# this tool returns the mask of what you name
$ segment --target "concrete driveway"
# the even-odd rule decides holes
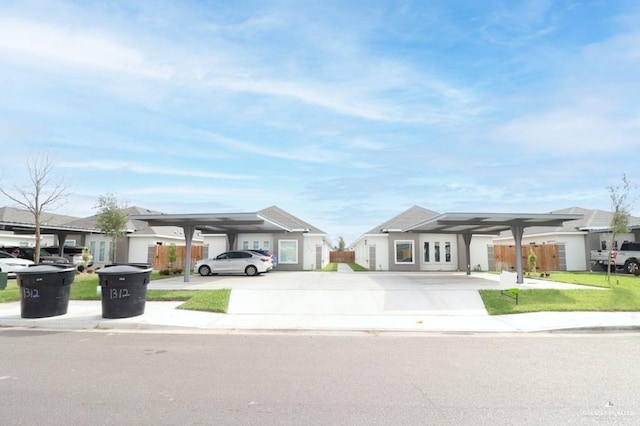
[[[193,276],[191,283],[183,283],[174,279],[151,282],[149,288],[179,288],[202,289],[232,288],[228,314],[283,315],[410,315],[415,314],[460,315],[488,315],[478,293],[479,289],[495,289],[508,288],[500,284],[498,275],[479,273],[468,276],[463,273],[333,272],[284,272],[276,270],[256,277],[236,276],[215,276],[207,277]],[[520,288],[574,288],[580,287],[542,281],[526,280]]]

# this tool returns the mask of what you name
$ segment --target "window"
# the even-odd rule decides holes
[[[248,250],[249,248],[249,242],[247,241],[243,241],[242,245],[242,249],[244,250]]]
[[[270,242],[268,241],[263,241],[263,250],[268,251],[270,250]]]
[[[116,261],[114,258],[114,251],[113,242],[109,242],[109,246],[108,251],[109,260],[114,262]]]
[[[98,261],[103,262],[105,259],[105,253],[106,243],[103,241],[101,241],[99,245],[99,252]]]
[[[69,246],[73,247],[76,246],[76,240],[65,240],[64,242],[64,246]]]
[[[96,254],[96,243],[97,242],[94,241],[90,242],[90,253],[93,257],[97,257]]]
[[[258,249],[260,248],[259,243],[259,241],[253,241],[253,249]]]
[[[413,258],[414,254],[414,241],[406,241],[400,240],[395,242],[395,254],[396,264],[413,264],[414,262]]]
[[[280,264],[298,264],[298,240],[282,240],[278,242],[278,255]]]
[[[434,242],[434,252],[435,262],[439,262],[441,261],[440,242]]]
[[[445,262],[451,262],[451,243],[449,242],[445,242]]]
[[[430,262],[430,243],[428,242],[424,242],[424,258],[423,256],[424,262]]]

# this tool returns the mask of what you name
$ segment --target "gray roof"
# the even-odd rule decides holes
[[[29,211],[25,209],[21,209],[10,207],[2,207],[0,210],[0,222],[8,222],[24,224],[34,224],[35,222],[33,214]],[[41,222],[44,224],[53,226],[64,225],[68,226],[68,222],[72,221],[77,218],[70,216],[62,215],[46,212],[41,213]]]
[[[125,209],[131,218],[128,222],[126,229],[134,234],[149,235],[167,235],[181,237],[185,234],[181,225],[188,219],[194,223],[202,221],[212,220],[219,223],[226,223],[221,227],[209,226],[208,232],[224,232],[228,231],[253,232],[278,232],[295,231],[324,234],[326,233],[320,229],[275,206],[269,207],[254,213],[226,213],[179,215],[167,215],[160,212],[136,206]],[[47,213],[43,213],[43,230],[76,230],[84,232],[100,232],[97,228],[96,223],[97,215],[81,218]],[[3,206],[0,210],[0,223],[9,229],[18,228],[33,229],[35,221],[32,214],[26,210]],[[135,218],[154,218],[150,225],[148,221]],[[229,221],[237,223],[228,226]]]
[[[414,206],[387,221],[371,229],[367,234],[376,234],[381,233],[385,230],[402,230],[409,227],[423,222],[439,215],[439,213],[414,205]]]
[[[183,236],[183,229],[180,227],[168,226],[156,227],[150,226],[147,222],[140,220],[135,220],[129,219],[126,226],[126,231],[138,234],[150,235],[172,235]],[[97,214],[89,217],[78,219],[70,223],[71,225],[81,227],[91,228],[96,229]],[[136,206],[132,206],[125,209],[125,210],[129,216],[136,215],[163,214],[160,212]]]
[[[539,234],[584,231],[605,231],[609,229],[611,225],[612,213],[607,211],[595,209],[588,209],[577,207],[571,207],[559,210],[552,211],[551,214],[579,214],[584,216],[580,219],[565,222],[560,226],[543,226],[526,228],[524,234]],[[629,223],[631,228],[640,226],[640,218],[631,216]],[[511,231],[504,231],[501,236],[506,237],[511,235]]]
[[[90,232],[94,230],[91,226],[85,226],[78,222],[79,218],[71,216],[56,214],[55,213],[43,212],[40,217],[41,221],[40,227],[42,232],[47,233],[57,231],[86,232]],[[10,207],[2,207],[0,210],[0,223],[5,229],[17,232],[27,232],[35,228],[35,220],[33,215],[29,210]]]
[[[311,233],[325,234],[325,232],[314,226],[296,217],[274,205],[257,212],[258,215],[271,222],[279,225],[285,228],[293,230],[299,230],[304,229]]]

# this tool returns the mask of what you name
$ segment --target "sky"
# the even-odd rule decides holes
[[[328,233],[335,244],[341,235],[347,243],[414,205],[440,212],[544,213],[571,207],[612,210],[608,188],[621,186],[623,175],[634,185],[640,184],[640,3],[634,0],[479,1],[455,0],[346,0],[180,1],[0,0],[0,185],[7,191],[29,187],[28,161],[45,154],[52,166],[51,177],[66,183],[69,195],[53,212],[81,217],[93,215],[99,195],[112,194],[125,203],[167,213],[253,212],[275,205]],[[0,195],[0,206],[16,206],[10,199]],[[632,213],[640,217],[640,204],[632,202]]]

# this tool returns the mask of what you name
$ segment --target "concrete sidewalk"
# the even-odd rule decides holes
[[[118,330],[168,330],[186,332],[240,333],[249,332],[400,332],[503,333],[579,329],[614,330],[640,330],[640,312],[548,312],[494,316],[488,315],[477,292],[481,288],[500,289],[502,285],[496,275],[480,274],[470,277],[460,274],[316,273],[312,272],[290,273],[281,272],[258,277],[225,276],[217,277],[193,277],[192,282],[185,283],[178,279],[152,281],[148,289],[192,289],[233,288],[227,315],[176,309],[182,302],[146,302],[144,315],[121,319],[103,319],[101,301],[70,301],[66,315],[34,319],[21,318],[20,302],[0,303],[0,327],[14,327],[86,330],[95,329]],[[543,281],[526,280],[520,288],[576,288],[581,287]]]
[[[0,304],[0,327],[12,327],[85,330],[95,329],[112,330],[164,330],[201,332],[205,331],[212,332],[299,331],[323,331],[346,332],[351,331],[374,332],[392,331],[397,332],[491,332],[495,333],[510,332],[530,332],[577,329],[591,329],[640,330],[640,313],[551,312],[495,316],[483,315],[452,315],[427,313],[403,315],[333,315],[319,314],[315,315],[295,314],[289,315],[221,314],[181,310],[176,308],[182,302],[147,302],[144,315],[120,319],[105,319],[101,317],[102,310],[100,301],[70,301],[67,314],[53,317],[33,319],[20,318],[20,302]]]

